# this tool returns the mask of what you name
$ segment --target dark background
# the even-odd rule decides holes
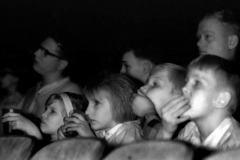
[[[39,44],[48,33],[54,32],[63,37],[67,45],[71,48],[70,53],[76,59],[71,71],[73,79],[79,83],[84,85],[86,81],[97,73],[103,70],[109,70],[118,71],[120,67],[121,48],[129,44],[150,45],[159,49],[159,54],[171,57],[173,62],[185,65],[193,58],[197,56],[196,39],[196,32],[198,21],[208,10],[225,8],[240,12],[240,0],[165,0],[1,0],[0,5],[0,67],[9,66],[13,66],[20,71],[26,89],[40,79],[32,69],[32,48],[35,44]]]

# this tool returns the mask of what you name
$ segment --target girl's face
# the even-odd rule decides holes
[[[199,51],[200,55],[210,54],[212,55],[216,55],[222,57],[226,59],[231,59],[231,54],[229,54],[229,45],[228,47],[229,41],[228,42],[229,37],[229,33],[226,28],[225,24],[221,22],[215,18],[205,18],[207,19],[203,19],[199,24],[197,34],[198,40],[197,44]]]
[[[49,105],[48,105],[46,110],[42,115],[42,121],[40,127],[43,133],[49,134],[52,135],[57,135],[57,130],[60,126],[64,124],[63,119],[64,118],[62,114],[63,114],[63,110],[64,106],[63,106],[64,104],[60,102],[62,101],[57,100],[53,100],[53,102]]]
[[[99,130],[106,130],[110,129],[116,125],[117,123],[113,120],[111,108],[111,104],[108,99],[109,95],[106,91],[102,90],[98,92],[93,96],[92,97],[88,97],[89,104],[87,108],[86,113],[88,115],[89,119],[89,124],[91,125],[92,129],[96,131]]]

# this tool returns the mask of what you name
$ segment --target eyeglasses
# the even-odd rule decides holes
[[[60,59],[65,59],[61,56],[57,55],[50,52],[46,49],[43,47],[41,46],[38,48],[44,51],[44,56],[50,56]]]

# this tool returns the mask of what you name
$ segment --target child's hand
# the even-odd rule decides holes
[[[3,117],[2,123],[3,121],[3,123],[7,122],[11,122],[8,124],[11,125],[12,129],[17,129],[22,131],[28,134],[28,135],[36,137],[38,139],[42,139],[42,136],[39,129],[38,128],[32,121],[26,118],[20,114],[16,113],[6,113]]]
[[[189,101],[184,97],[183,96],[175,98],[166,104],[162,109],[157,111],[157,112],[162,119],[163,130],[162,133],[163,138],[171,138],[177,128],[178,124],[183,122],[189,119],[189,117],[186,117],[182,116],[184,112],[186,112],[190,107],[188,103]]]
[[[72,112],[71,117],[65,119],[65,125],[61,127],[61,132],[71,131],[75,131],[78,132],[79,136],[84,137],[95,137],[95,136],[89,125],[87,121],[84,117],[84,116],[78,113],[73,113]],[[62,136],[61,134],[60,136]]]

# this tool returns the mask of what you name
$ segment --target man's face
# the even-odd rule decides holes
[[[218,89],[217,81],[213,72],[209,70],[205,70],[193,69],[188,73],[188,79],[186,84],[183,88],[183,93],[185,97],[189,99],[190,106],[191,108],[183,114],[185,115],[183,116],[189,116],[193,119],[201,118],[209,116],[214,108],[214,103],[218,95],[218,92],[217,87]]]
[[[38,50],[36,50],[34,54],[35,56],[34,66],[33,66],[35,71],[40,74],[43,75],[55,72],[59,69],[58,67],[61,60],[60,58],[59,60],[59,51],[60,49],[57,44],[55,40],[51,38],[48,38],[42,42]]]
[[[128,75],[131,76],[131,77],[141,81],[141,82],[145,83],[145,81],[143,79],[144,75],[143,77],[143,68],[142,61],[134,55],[133,51],[129,51],[125,53],[122,58],[122,67],[120,71],[120,73],[123,73]]]
[[[199,24],[197,34],[198,40],[197,44],[199,51],[200,55],[210,54],[212,55],[216,55],[226,59],[231,59],[232,57],[230,56],[233,56],[229,53],[228,40],[229,34],[227,31],[225,24],[221,22],[214,18],[209,18],[202,20]]]

